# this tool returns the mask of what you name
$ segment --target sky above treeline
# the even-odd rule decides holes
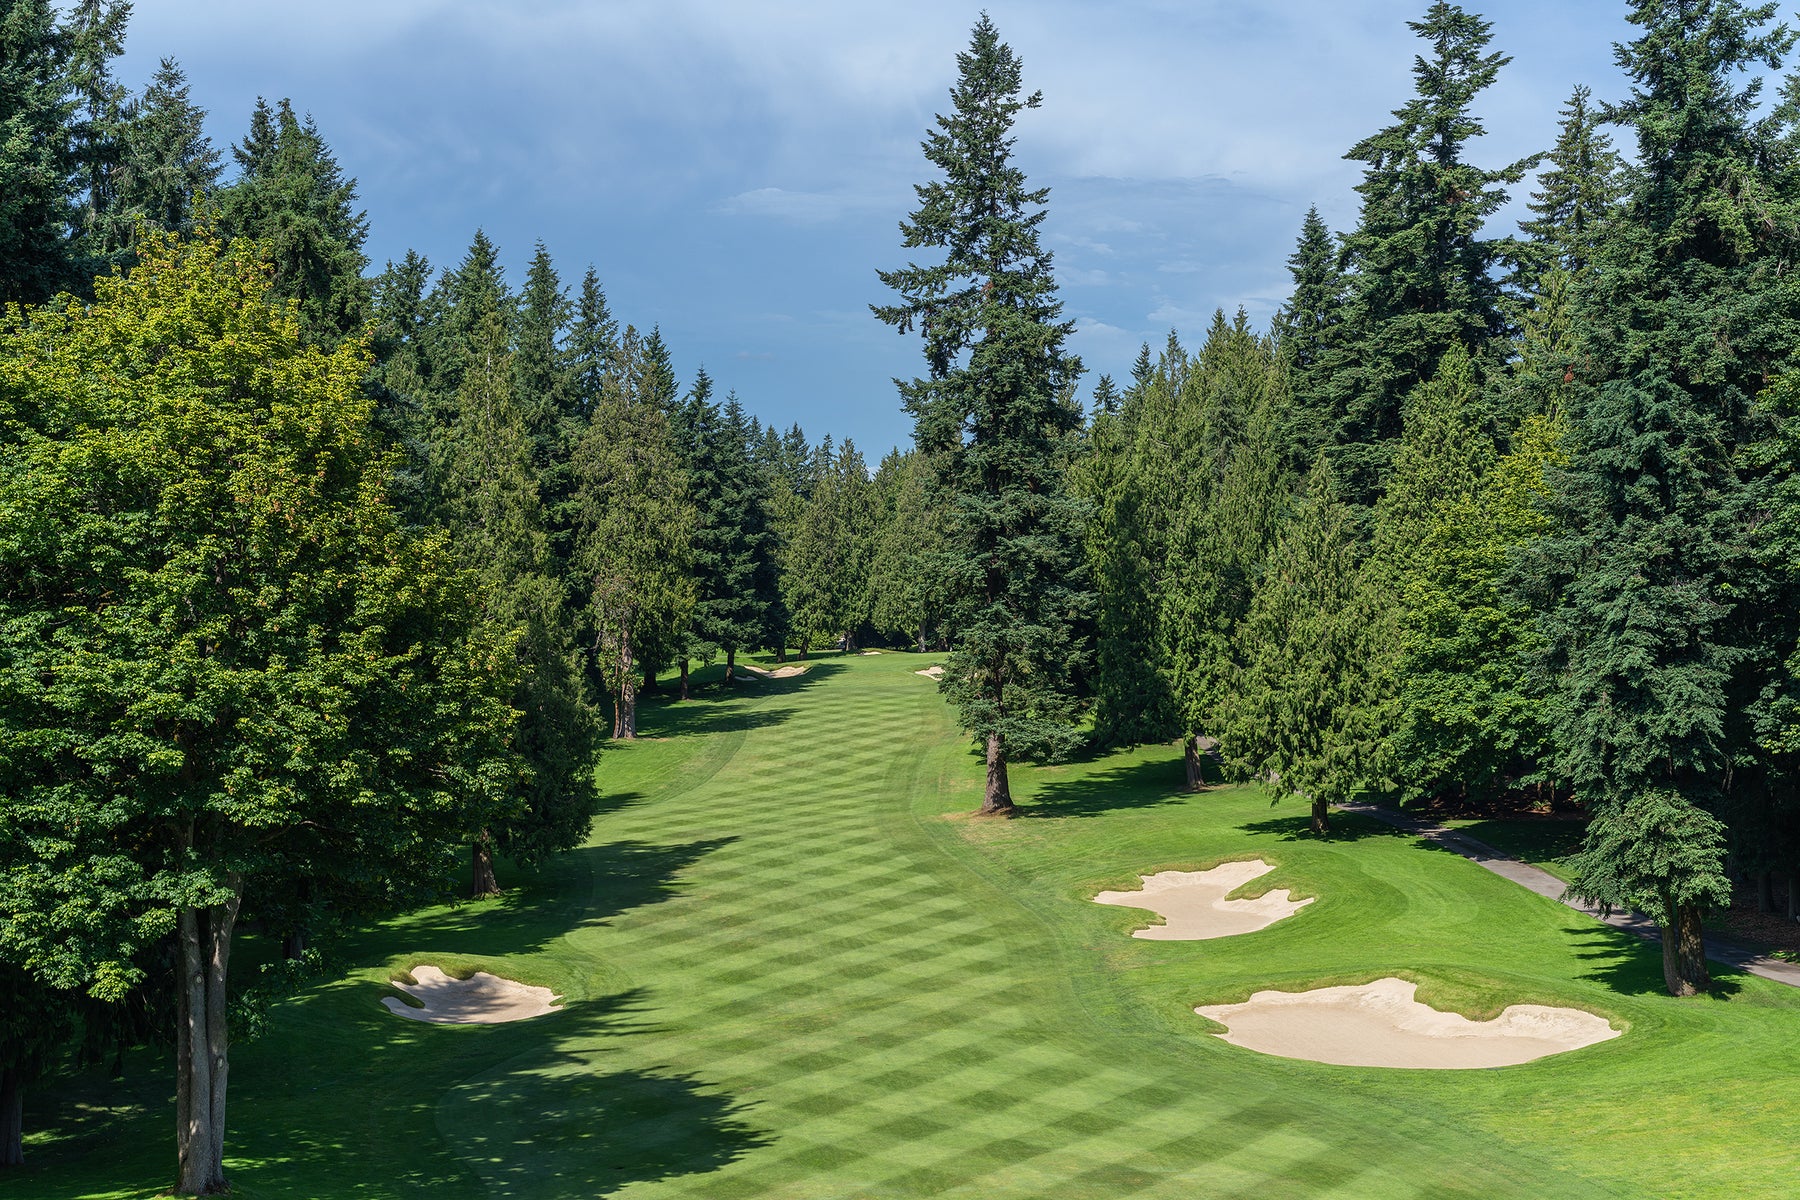
[[[661,327],[684,381],[701,365],[764,420],[853,438],[872,459],[911,436],[891,379],[923,369],[918,342],[877,323],[867,305],[889,300],[874,271],[907,262],[897,227],[929,173],[918,143],[947,98],[979,7],[936,0],[891,4],[741,0],[316,0],[304,5],[138,0],[119,75],[138,88],[164,55],[181,61],[221,149],[241,138],[258,95],[311,112],[367,208],[374,267],[416,248],[439,269],[456,264],[478,226],[499,244],[515,287],[537,240],[546,243],[568,283],[593,264],[620,319]],[[1052,188],[1044,227],[1090,391],[1103,371],[1123,380],[1141,342],[1159,348],[1171,328],[1196,345],[1216,308],[1244,307],[1260,328],[1287,295],[1286,259],[1310,203],[1336,231],[1355,224],[1359,166],[1340,157],[1410,97],[1422,0],[1291,0],[1277,5],[1231,0],[994,0],[986,8],[1045,103],[1019,119],[1016,157],[1032,184]],[[1464,5],[1494,21],[1494,48],[1515,58],[1477,105],[1489,135],[1473,144],[1472,161],[1493,167],[1548,148],[1571,87],[1585,82],[1602,101],[1625,94],[1611,46],[1631,36],[1623,0],[1492,0]],[[1501,219],[1509,232],[1528,186]]]

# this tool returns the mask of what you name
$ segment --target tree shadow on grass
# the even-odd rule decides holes
[[[794,706],[764,707],[753,704],[756,700],[797,695],[845,669],[841,663],[815,663],[803,674],[782,679],[747,677],[743,682],[733,684],[730,690],[709,688],[682,702],[671,691],[640,700],[639,733],[648,737],[676,737],[767,728],[783,723],[797,711]]]
[[[351,961],[383,953],[400,939],[412,954],[446,953],[471,956],[502,956],[530,953],[576,929],[599,924],[626,911],[664,900],[679,892],[678,873],[737,839],[720,837],[670,846],[628,840],[580,847],[555,856],[541,871],[512,880],[502,877],[508,888],[496,899],[429,910],[401,920],[401,926],[372,929],[352,936],[341,953]]]
[[[1412,837],[1417,836],[1357,813],[1333,812],[1330,817],[1330,832],[1322,836],[1311,831],[1310,805],[1303,800],[1297,800],[1291,815],[1274,816],[1264,820],[1247,822],[1238,827],[1244,832],[1277,837],[1285,841],[1316,841],[1349,842],[1376,837]]]
[[[1667,995],[1660,944],[1632,933],[1598,923],[1573,935],[1578,956],[1593,965],[1580,977],[1598,982],[1618,993],[1632,995]],[[1713,960],[1708,965],[1712,978],[1710,995],[1727,999],[1741,991],[1744,972]]]
[[[1180,803],[1186,798],[1184,765],[1178,760],[1134,763],[1077,779],[1044,783],[1018,810],[1018,816],[1030,818],[1059,817],[1094,817],[1113,811],[1150,808]]]
[[[744,1120],[749,1107],[715,1091],[693,1075],[635,1070],[596,1073],[583,1061],[510,1071],[496,1078],[471,1081],[447,1092],[438,1106],[437,1123],[462,1158],[480,1175],[490,1195],[530,1197],[588,1197],[609,1195],[633,1183],[660,1181],[714,1172],[773,1140]]]

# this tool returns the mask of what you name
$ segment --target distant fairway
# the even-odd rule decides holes
[[[1726,995],[1679,1002],[1664,995],[1655,950],[1406,836],[1346,814],[1330,843],[1304,837],[1304,811],[1241,788],[1182,797],[1179,754],[1165,747],[1014,776],[1027,815],[1007,823],[943,817],[976,805],[980,771],[915,655],[823,660],[803,678],[761,681],[643,712],[648,741],[606,752],[602,778],[614,800],[587,845],[496,901],[424,912],[371,931],[346,949],[354,973],[274,1008],[267,1035],[234,1050],[227,1169],[241,1197],[1009,1197],[1270,1200],[1286,1197],[1792,1196],[1800,1168],[1794,1057],[1800,1041],[1800,990],[1725,973]],[[1262,1056],[1209,1038],[1194,1004],[1240,1000],[1258,988],[1366,981],[1395,973],[1421,982],[1421,999],[1483,1015],[1515,1001],[1574,1005],[1610,1016],[1626,1036],[1571,1054],[1497,1071],[1411,1072],[1332,1067]],[[28,1098],[28,1171],[4,1181],[7,1197],[150,1196],[169,1185],[174,1162],[164,1065],[139,1055],[122,1088],[95,1078]],[[1137,874],[1260,855],[1278,868],[1258,883],[1319,900],[1261,933],[1200,943],[1133,940],[1146,914],[1089,902],[1097,890],[1136,886]],[[417,962],[480,967],[566,995],[566,1012],[510,1025],[440,1028],[397,1019],[380,1005],[389,971]]]

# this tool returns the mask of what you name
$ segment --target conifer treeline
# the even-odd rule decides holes
[[[1663,928],[1668,987],[1681,993],[1706,985],[1699,914],[1730,897],[1726,866],[1756,881],[1762,906],[1785,874],[1790,916],[1800,893],[1800,795],[1796,785],[1792,378],[1800,315],[1787,265],[1800,247],[1800,87],[1791,76],[1764,114],[1757,70],[1779,65],[1795,39],[1767,6],[1634,0],[1635,40],[1619,49],[1630,92],[1618,105],[1596,105],[1586,86],[1572,91],[1553,147],[1539,159],[1487,169],[1471,162],[1480,96],[1509,60],[1490,49],[1491,25],[1451,3],[1434,3],[1419,22],[1414,96],[1346,156],[1365,165],[1357,226],[1336,237],[1309,211],[1291,259],[1294,291],[1266,336],[1220,314],[1199,349],[1144,350],[1123,393],[1102,380],[1077,481],[1096,506],[1089,544],[1100,596],[1095,736],[1112,745],[1184,737],[1194,783],[1200,749],[1213,747],[1234,772],[1311,801],[1315,829],[1328,828],[1328,804],[1359,795],[1481,802],[1524,789],[1588,810],[1591,836],[1576,864],[1576,894],[1650,913]],[[1534,165],[1539,179],[1518,236],[1494,236],[1486,221]],[[1614,150],[1607,126],[1636,141],[1631,163]]]

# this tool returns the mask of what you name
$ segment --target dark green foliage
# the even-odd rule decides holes
[[[1763,592],[1753,551],[1760,507],[1736,453],[1758,435],[1752,402],[1770,371],[1800,344],[1800,330],[1782,269],[1800,247],[1794,195],[1765,165],[1782,161],[1771,124],[1754,120],[1758,83],[1739,84],[1738,73],[1757,62],[1775,65],[1794,40],[1784,27],[1767,28],[1774,6],[1639,0],[1630,17],[1644,32],[1618,55],[1636,86],[1612,114],[1636,129],[1641,165],[1580,299],[1578,323],[1587,335],[1583,367],[1593,374],[1572,395],[1573,456],[1556,497],[1557,532],[1533,551],[1530,578],[1544,611],[1544,667],[1556,684],[1552,715],[1559,768],[1589,803],[1613,821],[1653,792],[1669,792],[1687,805],[1711,809],[1770,785],[1756,726],[1787,631],[1786,607],[1743,603]],[[1686,990],[1704,983],[1703,958],[1685,952],[1672,964],[1671,989]],[[1684,910],[1664,941],[1698,939],[1698,916]],[[1692,823],[1661,822],[1649,827],[1657,837],[1686,838]],[[1595,834],[1586,873],[1618,848]],[[1666,857],[1687,853],[1672,845],[1649,848]]]
[[[518,303],[513,359],[515,388],[531,443],[533,470],[537,480],[553,572],[559,574],[573,554],[573,452],[585,423],[582,417],[574,350],[566,341],[576,312],[541,241],[536,247]]]
[[[371,305],[373,368],[368,386],[376,404],[375,421],[387,444],[396,451],[393,496],[401,512],[413,523],[422,523],[429,518],[431,459],[434,436],[431,401],[433,389],[432,312],[426,293],[431,269],[428,260],[411,250],[398,265],[390,261],[373,283]]]
[[[1604,113],[1590,105],[1590,89],[1578,85],[1562,110],[1558,136],[1528,207],[1534,216],[1519,226],[1532,242],[1532,256],[1541,269],[1560,269],[1580,277],[1592,264],[1621,198],[1624,164],[1601,127]]]
[[[876,529],[873,491],[863,458],[848,438],[839,449],[828,436],[817,452],[810,493],[801,503],[783,554],[783,600],[802,653],[819,645],[841,643],[854,650],[854,635],[870,617],[869,577]]]
[[[945,516],[936,491],[937,472],[918,450],[895,451],[883,460],[875,485],[882,502],[881,522],[870,565],[871,621],[877,631],[913,644],[921,651],[944,638],[942,596],[935,579],[944,545]]]
[[[193,229],[195,200],[205,201],[217,188],[222,168],[221,156],[204,131],[205,112],[191,101],[187,79],[175,61],[166,57],[128,114],[116,196],[116,211],[124,221],[142,220],[159,229],[184,235]]]
[[[1062,320],[1049,254],[1038,245],[1048,191],[1030,189],[1011,157],[1013,123],[1021,111],[1040,106],[1039,93],[1021,97],[1020,62],[983,14],[959,63],[950,116],[940,116],[924,142],[925,157],[943,176],[915,188],[919,206],[902,225],[905,247],[943,251],[942,262],[879,273],[900,300],[874,311],[903,334],[917,329],[923,336],[927,375],[900,385],[905,407],[914,416],[916,444],[939,464],[950,501],[949,545],[943,576],[955,641],[944,685],[966,727],[988,748],[989,784],[984,810],[1011,811],[1004,766],[1011,753],[1062,754],[1076,745],[1077,679],[1089,654],[1074,635],[1091,602],[1081,550],[1088,506],[1067,494],[1062,479],[1080,415],[1062,400],[1079,374],[1080,362],[1063,349],[1073,324]]]
[[[310,116],[302,120],[285,98],[273,109],[259,98],[246,136],[232,151],[240,172],[238,178],[219,194],[218,218],[222,233],[255,239],[273,266],[277,296],[298,301],[308,335],[324,343],[355,332],[366,316],[369,289],[361,274],[368,263],[362,249],[367,233],[366,215],[356,209],[356,180],[346,179]]]
[[[77,196],[76,163],[69,125],[74,111],[68,74],[66,43],[49,0],[0,0],[0,302],[42,302],[72,281],[73,231]]]
[[[1447,348],[1460,343],[1479,364],[1491,343],[1507,333],[1496,266],[1510,251],[1510,243],[1481,238],[1482,223],[1507,200],[1503,185],[1518,181],[1536,160],[1526,160],[1492,171],[1465,162],[1466,145],[1485,131],[1473,113],[1474,100],[1493,83],[1508,57],[1488,50],[1492,24],[1440,0],[1412,28],[1430,47],[1414,61],[1416,97],[1394,113],[1397,121],[1352,148],[1345,157],[1365,163],[1360,224],[1344,241],[1344,258],[1349,267],[1348,296],[1328,378],[1317,395],[1301,399],[1328,412],[1337,448],[1334,457],[1344,494],[1354,504],[1375,501],[1400,428],[1403,401],[1413,388],[1431,378]]]
[[[1314,832],[1329,830],[1328,806],[1387,783],[1384,735],[1390,716],[1382,685],[1392,635],[1388,601],[1357,563],[1352,512],[1336,495],[1330,470],[1323,458],[1309,477],[1297,512],[1271,552],[1252,603],[1236,633],[1236,653],[1242,666],[1224,710],[1221,741],[1224,753],[1238,772],[1265,780],[1276,797],[1295,796],[1310,800]]]
[[[1295,251],[1287,260],[1294,287],[1287,302],[1276,316],[1274,330],[1289,372],[1291,393],[1299,400],[1291,420],[1292,462],[1298,466],[1309,465],[1337,433],[1329,412],[1324,406],[1325,385],[1333,365],[1331,350],[1343,317],[1346,283],[1338,248],[1315,206],[1308,209]]]

